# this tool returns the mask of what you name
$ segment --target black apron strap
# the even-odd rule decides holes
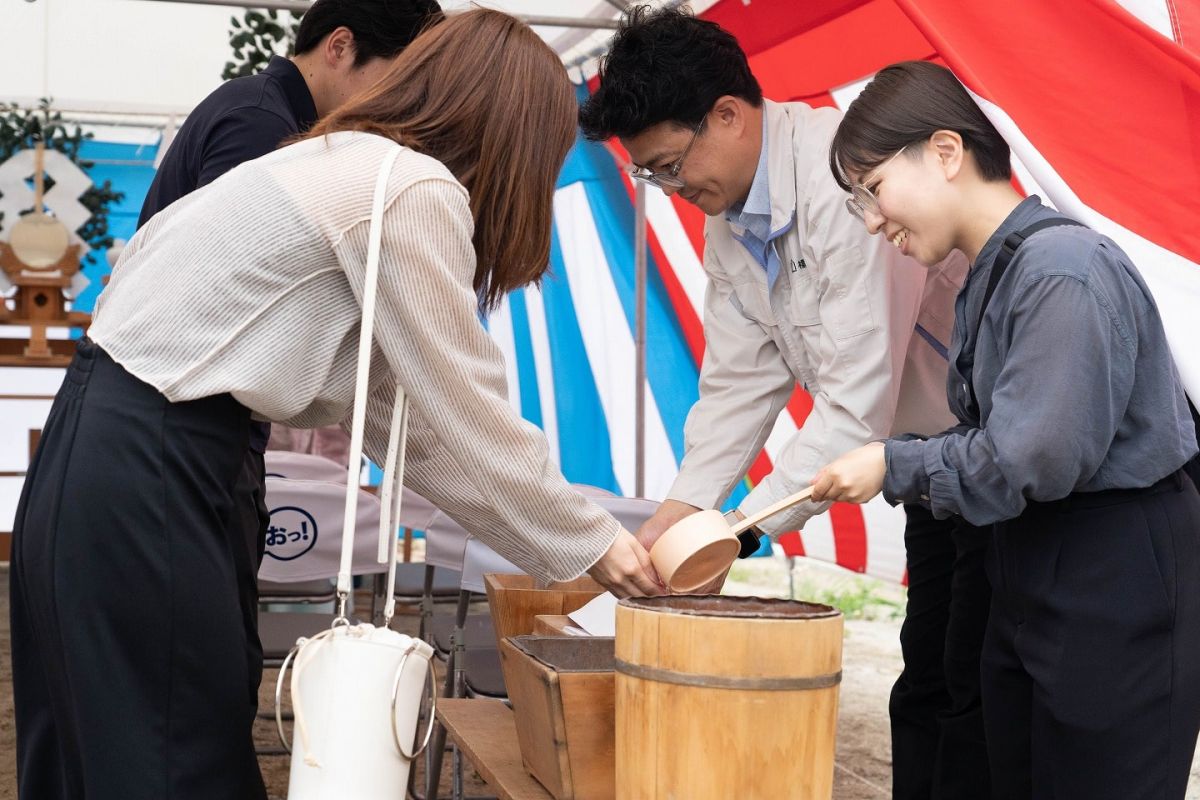
[[[974,336],[969,340],[977,344],[979,332],[985,314],[995,290],[1017,251],[1026,240],[1035,233],[1051,227],[1062,226],[1076,226],[1087,227],[1078,221],[1065,217],[1054,217],[1041,220],[1010,234],[1006,237],[994,259],[974,332]],[[968,374],[973,372],[974,352],[961,352],[958,362],[959,373],[966,377],[972,377]],[[967,384],[972,411],[977,415],[981,414],[972,379],[968,379]]]
[[[1002,245],[994,260],[980,313],[979,322],[982,323],[983,313],[987,308],[991,298],[1001,278],[1018,250],[1025,240],[1035,233],[1051,227],[1062,226],[1083,226],[1083,224],[1070,218],[1057,217],[1044,219],[1034,223],[1021,230],[1008,235]]]

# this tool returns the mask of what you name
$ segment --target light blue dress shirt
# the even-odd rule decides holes
[[[734,238],[742,244],[767,274],[768,288],[772,288],[779,274],[780,260],[773,243],[775,239],[785,234],[793,226],[794,214],[779,230],[771,231],[771,204],[769,182],[767,129],[764,123],[760,155],[751,187],[744,202],[735,204],[726,211],[724,217],[732,225],[741,228],[744,232],[733,231]]]

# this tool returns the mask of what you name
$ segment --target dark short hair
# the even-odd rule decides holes
[[[375,58],[391,58],[396,56],[424,29],[442,20],[444,16],[437,0],[317,0],[304,14],[298,27],[294,50],[296,54],[302,54],[315,48],[326,36],[339,27],[346,27],[353,33],[355,42],[355,67]]]
[[[972,153],[984,180],[1010,180],[1011,170],[1009,146],[951,71],[939,65],[924,61],[909,61],[891,65],[879,71],[847,109],[831,144],[829,163],[835,179],[843,189],[850,191],[849,171],[866,174],[898,152],[927,139],[940,129],[954,131],[962,137],[965,150]]]
[[[633,136],[660,122],[669,121],[685,127],[696,127],[718,98],[727,95],[739,97],[757,107],[762,105],[762,92],[735,37],[713,22],[697,19],[687,9],[634,7],[626,12],[599,69],[599,88],[581,107],[579,119],[585,137],[595,140]]]

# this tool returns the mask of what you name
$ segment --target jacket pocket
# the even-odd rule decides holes
[[[867,285],[877,277],[866,274],[867,267],[863,260],[860,248],[853,247],[830,256],[827,273],[832,276],[823,300],[827,307],[824,316],[835,339],[842,340],[853,338],[874,330],[876,326]]]

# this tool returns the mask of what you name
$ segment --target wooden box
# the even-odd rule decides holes
[[[534,577],[522,574],[487,573],[485,577],[485,585],[498,647],[505,638],[532,633],[536,615],[565,615],[580,608],[604,591],[600,585],[587,576],[566,582],[552,583],[547,587],[538,589]]]
[[[501,655],[509,680],[509,696],[513,706],[519,746],[526,769],[558,800],[611,800],[615,795],[614,639],[605,637],[553,637],[519,636],[502,642]]]

